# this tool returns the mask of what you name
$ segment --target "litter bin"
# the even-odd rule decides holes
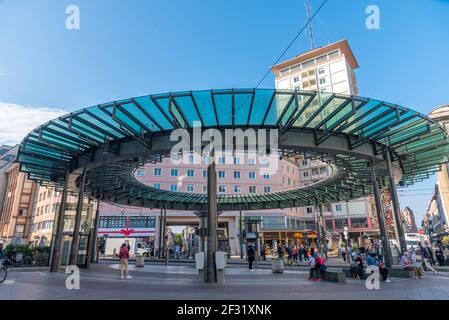
[[[200,282],[204,281],[204,252],[197,252],[199,253],[195,253],[195,261],[196,269],[198,270],[198,274],[199,280]]]
[[[226,252],[218,251],[215,254],[215,262],[217,274],[217,283],[223,283],[225,282],[225,278],[226,258],[227,254]]]
[[[144,267],[145,261],[145,256],[141,255],[136,255],[135,258],[135,266],[138,267]]]

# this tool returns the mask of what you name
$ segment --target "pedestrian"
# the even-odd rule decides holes
[[[301,244],[298,249],[298,254],[299,262],[303,263],[302,262],[303,258],[303,252],[304,248],[302,244]]]
[[[325,256],[326,261],[328,258],[328,252],[329,250],[327,240],[325,240],[323,247],[323,252]]]
[[[364,263],[362,257],[359,255],[355,256],[353,259],[354,264],[355,262],[356,268],[357,277],[359,280],[364,278]]]
[[[430,257],[429,252],[426,247],[425,247],[420,243],[419,242],[419,246],[422,262],[422,266],[424,271],[428,271],[429,270],[433,272],[434,273],[436,273],[436,270],[430,265],[429,261]]]
[[[175,249],[175,257],[173,258],[177,259],[181,259],[180,251],[180,247],[179,244],[176,244]]]
[[[316,264],[315,256],[310,256],[309,261],[308,259],[309,271],[309,280],[321,281],[320,275],[320,271],[317,265]],[[318,274],[316,278],[314,278],[314,273]]]
[[[389,273],[389,270],[381,263],[375,258],[375,254],[369,254],[367,258],[367,266],[370,266],[378,269],[380,274],[382,275],[383,281],[388,283],[391,282],[388,277]]]
[[[125,243],[123,243],[119,251],[120,266],[121,274],[121,279],[124,279],[126,276],[126,279],[130,279],[132,278],[129,274],[128,267],[129,251],[128,247],[130,246]]]
[[[253,271],[253,267],[252,266],[255,259],[255,252],[252,246],[249,246],[248,250],[247,251],[247,257],[249,266],[249,270],[252,271]]]
[[[444,253],[441,248],[440,246],[435,252],[435,253],[439,266],[443,266],[444,264]]]
[[[436,265],[434,257],[434,251],[431,245],[428,245],[426,249],[427,249],[429,255],[429,259],[431,266],[435,266]]]
[[[343,262],[346,262],[346,248],[342,246],[340,249],[340,252],[343,258]]]
[[[298,260],[298,250],[297,246],[294,246],[293,251],[292,249],[293,259],[296,263]]]
[[[422,277],[422,273],[421,268],[414,266],[411,261],[408,257],[409,255],[407,251],[404,251],[404,252],[401,258],[400,263],[401,265],[405,270],[412,271],[414,276],[414,279],[421,279]]]
[[[3,243],[0,243],[0,260],[5,259],[6,259],[6,254],[3,247]]]
[[[267,248],[265,244],[264,245],[263,243],[261,252],[261,256],[264,262],[265,260],[266,262],[266,252]]]
[[[281,245],[279,245],[277,250],[278,256],[279,258],[283,258],[283,249]]]

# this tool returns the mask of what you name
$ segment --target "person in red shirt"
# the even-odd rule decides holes
[[[131,279],[132,278],[129,274],[128,267],[129,251],[128,247],[126,243],[123,243],[119,251],[120,266],[121,274],[121,279],[125,279],[125,274],[127,279]]]

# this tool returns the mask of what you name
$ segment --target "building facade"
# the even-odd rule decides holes
[[[404,231],[407,233],[417,233],[418,229],[416,224],[413,210],[408,207],[406,207],[402,210],[401,215],[404,227]]]
[[[0,215],[0,239],[7,243],[13,242],[22,243],[28,243],[31,229],[31,224],[34,201],[34,197],[37,189],[37,183],[27,179],[26,174],[20,171],[20,165],[15,163],[5,171],[6,179],[6,188]]]
[[[275,84],[277,89],[316,91],[326,97],[331,93],[349,95],[359,95],[355,71],[359,66],[351,49],[346,39],[326,46],[303,53],[293,58],[275,65],[272,70],[275,75]],[[363,198],[342,203],[329,204],[325,206],[324,215],[326,219],[326,229],[340,234],[348,227],[349,236],[352,241],[361,242],[360,238],[366,235],[374,235],[378,233],[378,227],[374,207],[374,200],[370,197]],[[305,186],[319,181],[329,176],[330,172],[325,164],[320,161],[313,161],[299,157],[295,158],[300,173],[301,186]],[[313,215],[313,207],[305,209],[305,218],[308,214]],[[308,117],[307,110],[304,117]]]
[[[446,163],[442,165],[441,170],[436,173],[437,179],[435,186],[435,192],[430,202],[422,225],[425,232],[433,239],[441,240],[449,235],[449,165]],[[449,130],[449,105],[445,105],[437,108],[430,113],[429,117],[435,120],[447,130]]]

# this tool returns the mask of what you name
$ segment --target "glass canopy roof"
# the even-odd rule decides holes
[[[400,186],[407,186],[424,179],[439,170],[441,165],[446,162],[449,149],[446,132],[439,124],[420,113],[391,103],[365,98],[328,93],[266,89],[230,89],[181,92],[143,96],[101,104],[76,111],[45,123],[28,134],[21,143],[18,160],[22,171],[28,173],[30,179],[59,188],[63,186],[67,170],[75,171],[79,159],[91,159],[95,151],[109,145],[137,140],[151,149],[150,138],[158,134],[168,134],[175,128],[192,128],[194,121],[200,121],[203,128],[278,128],[281,135],[302,130],[313,132],[317,148],[334,136],[347,136],[350,144],[348,150],[357,155],[357,148],[366,144],[372,144],[375,155],[389,151],[393,161],[397,161],[402,171]],[[306,158],[323,160],[333,166],[334,174],[326,180],[307,187],[264,194],[240,195],[218,195],[218,204],[223,209],[242,208],[253,209],[309,205],[319,202],[330,202],[346,200],[372,194],[369,161],[360,157],[325,150],[321,152],[283,147],[280,142],[280,151],[286,156],[301,154]],[[121,159],[114,163],[89,170],[86,191],[110,201],[150,207],[185,208],[202,209],[206,202],[206,195],[157,190],[139,183],[133,178],[133,171],[138,164],[130,159]],[[157,154],[149,152],[146,161],[159,161],[167,154]],[[385,176],[385,166],[379,163],[376,168],[380,178]]]

